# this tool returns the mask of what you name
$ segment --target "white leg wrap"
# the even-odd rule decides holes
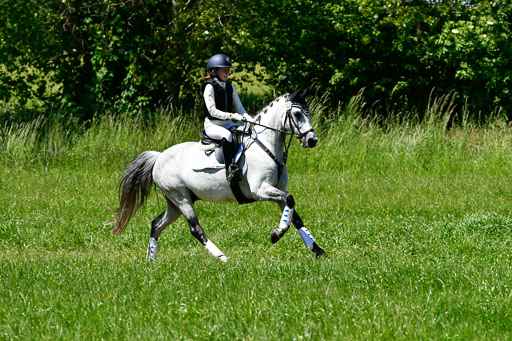
[[[217,246],[212,242],[209,240],[208,240],[205,246],[205,247],[210,254],[214,257],[221,258],[221,261],[224,257],[225,258],[227,259],[223,252],[219,250]]]
[[[147,260],[152,260],[156,257],[158,248],[158,243],[156,239],[152,238],[150,238],[149,241],[149,243],[147,251]]]
[[[279,226],[279,231],[282,232],[286,231],[290,226],[292,218],[294,211],[294,209],[287,206],[286,205],[283,211]]]
[[[309,231],[306,227],[302,227],[302,228],[298,230],[299,233],[305,244],[309,250],[312,250],[313,248],[313,244],[315,241],[313,237]]]

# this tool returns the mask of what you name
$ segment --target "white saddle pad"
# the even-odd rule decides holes
[[[198,171],[196,170],[213,169],[222,169],[224,168],[224,164],[219,163],[216,158],[215,156],[215,152],[210,153],[212,154],[207,155],[203,152],[202,151],[202,156],[198,158],[197,157],[192,166],[193,170]]]
[[[196,158],[192,166],[193,171],[198,171],[208,169],[224,169],[225,165],[218,162],[215,156],[215,152],[213,152],[208,155],[205,154],[203,150],[201,150],[200,153],[201,156]],[[240,145],[235,158],[235,162],[238,162],[241,156],[242,150],[242,146]]]

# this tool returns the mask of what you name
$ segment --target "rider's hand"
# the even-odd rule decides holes
[[[231,117],[232,120],[242,121],[244,120],[244,116],[238,113],[233,113]]]
[[[254,123],[256,122],[254,118],[252,117],[247,113],[243,114],[243,120],[248,122],[250,123]]]

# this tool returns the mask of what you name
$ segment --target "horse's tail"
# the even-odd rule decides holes
[[[136,211],[143,205],[148,194],[153,180],[152,171],[157,158],[161,153],[154,151],[145,151],[137,156],[126,168],[119,185],[120,205],[116,211],[118,214],[114,226],[111,231],[112,235],[122,232]]]

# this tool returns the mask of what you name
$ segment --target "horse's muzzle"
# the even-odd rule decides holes
[[[311,130],[304,136],[301,142],[302,146],[306,148],[314,148],[318,142],[318,137],[314,131],[312,130]]]

